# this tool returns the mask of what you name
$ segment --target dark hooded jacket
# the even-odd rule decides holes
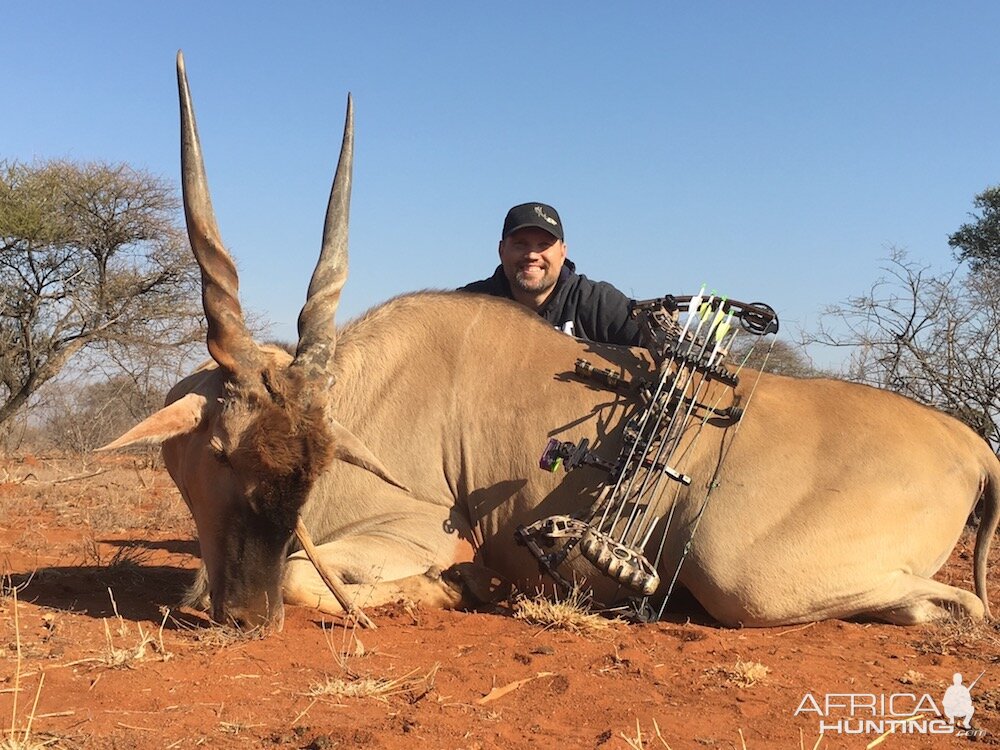
[[[639,327],[629,314],[629,298],[609,283],[591,280],[575,273],[575,264],[566,258],[553,292],[539,311],[539,315],[556,327],[577,337],[596,342],[634,346],[639,346]],[[470,283],[458,290],[514,299],[502,266],[498,266],[491,278]]]

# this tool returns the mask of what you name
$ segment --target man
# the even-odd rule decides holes
[[[506,215],[499,245],[500,264],[490,278],[468,284],[459,290],[487,294],[512,299],[533,310],[550,323],[564,331],[578,337],[597,342],[635,346],[640,345],[638,324],[628,314],[630,299],[607,282],[593,281],[575,273],[575,264],[568,259],[562,223],[556,209],[543,203],[532,202],[514,206]]]

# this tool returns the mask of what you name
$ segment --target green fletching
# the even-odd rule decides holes
[[[731,322],[733,315],[732,311],[730,311],[724,322],[719,325],[715,333],[715,341],[720,342],[731,329]]]
[[[713,328],[717,327],[725,316],[725,311],[724,313],[723,306],[725,302],[725,297],[716,312],[713,320],[711,326]]]

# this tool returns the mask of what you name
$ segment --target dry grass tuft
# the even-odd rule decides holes
[[[426,674],[420,675],[414,670],[398,678],[373,677],[361,674],[356,664],[359,660],[371,654],[358,636],[359,623],[353,619],[351,627],[335,628],[323,623],[324,638],[342,677],[327,676],[325,680],[312,686],[307,694],[315,700],[331,697],[340,698],[371,698],[381,701],[387,701],[392,697],[403,696],[410,702],[415,702],[430,692],[434,687],[434,682],[439,665],[435,664]],[[339,632],[341,636],[337,644],[334,634]]]
[[[966,617],[952,617],[939,623],[924,626],[924,638],[911,644],[919,653],[943,655],[966,654],[980,654],[985,647],[992,649],[1000,648],[1000,623],[994,622],[977,621]]]
[[[189,512],[175,488],[161,483],[167,480],[153,479],[148,488],[143,481],[143,488],[137,492],[135,477],[120,471],[110,473],[99,493],[104,502],[98,505],[84,499],[83,514],[87,525],[99,533],[106,534],[117,534],[142,531],[177,531],[193,533],[193,522]]]
[[[353,678],[358,677],[358,673],[352,666],[353,662],[370,654],[357,634],[359,624],[357,620],[352,618],[350,627],[336,628],[327,626],[326,621],[322,623],[324,638],[336,664],[341,671]],[[339,645],[335,643],[334,633],[341,633]]]
[[[433,689],[439,665],[435,664],[426,674],[420,675],[414,670],[398,678],[349,677],[341,678],[327,677],[324,682],[313,685],[307,695],[314,698],[328,697],[349,698],[371,698],[381,701],[397,696],[405,696],[408,701],[413,702],[420,699]]]
[[[530,597],[519,597],[513,604],[514,617],[532,624],[540,625],[545,629],[557,629],[566,630],[582,635],[592,635],[606,631],[611,625],[623,622],[618,618],[608,618],[591,610],[592,595],[575,585],[564,599],[550,598],[540,594]]]
[[[623,732],[618,733],[630,750],[650,750],[654,747],[663,747],[671,750],[670,746],[663,737],[655,718],[653,721],[654,731],[652,735],[648,733],[644,736],[637,718],[636,723],[636,732],[634,737]],[[740,742],[740,750],[747,750],[747,743],[742,729],[737,729]],[[822,744],[823,735],[820,734],[811,750],[818,750]],[[805,742],[804,735],[800,729],[800,750],[805,750]],[[659,744],[650,744],[654,738]],[[711,744],[715,744],[713,740]]]
[[[141,662],[156,655],[160,661],[167,661],[174,655],[167,650],[163,638],[163,629],[170,612],[167,609],[160,625],[157,638],[146,632],[140,623],[135,623],[139,638],[134,645],[125,646],[117,645],[108,618],[103,618],[105,637],[105,648],[100,656],[76,661],[70,664],[92,664],[113,668],[131,667],[137,662]],[[117,639],[122,640],[130,637],[130,629],[118,611],[116,602],[110,587],[108,591],[117,622]]]
[[[659,727],[655,719],[653,721],[654,730],[652,735],[648,735],[644,736],[638,719],[636,719],[635,737],[627,735],[623,732],[618,734],[625,742],[628,748],[632,750],[646,750],[651,746],[647,744],[655,737],[658,742],[657,747],[661,746],[671,750],[669,745],[663,737]]]
[[[105,654],[106,658],[105,663],[109,666],[116,667],[127,666],[136,661],[142,661],[147,657],[147,649],[159,655],[160,660],[167,661],[174,655],[167,650],[163,641],[163,628],[169,615],[169,610],[165,611],[158,632],[158,640],[154,640],[150,635],[144,632],[140,623],[136,624],[139,636],[139,641],[135,646],[126,648],[115,648],[111,632],[106,618],[104,622],[108,649]],[[120,615],[111,589],[108,589],[115,615],[118,622],[118,635],[123,638],[127,636],[128,629],[124,620]]]
[[[23,660],[19,621],[19,609],[17,597],[18,588],[14,587],[12,591],[16,657],[12,696],[11,720],[9,729],[3,732],[4,736],[0,736],[0,750],[38,750],[52,744],[54,740],[43,741],[32,737],[32,727],[37,710],[37,706],[44,682],[44,672],[40,673],[34,700],[23,729],[18,726],[17,706],[21,685]]]
[[[910,669],[897,679],[901,684],[908,685],[917,684],[925,680],[925,676],[923,673]]]
[[[161,612],[169,619],[179,632],[187,633],[196,643],[215,649],[219,649],[254,641],[262,640],[272,631],[265,625],[245,629],[200,618],[183,615],[175,617],[165,608],[161,607]],[[205,608],[200,601],[185,600],[181,605],[204,611]],[[203,575],[204,567],[199,570],[199,575]]]
[[[770,672],[770,668],[758,662],[750,661],[745,661],[738,657],[733,667],[715,667],[706,671],[706,674],[721,676],[729,683],[742,688],[749,688],[764,680]]]
[[[135,662],[144,661],[147,657],[147,651],[153,642],[152,638],[142,630],[141,624],[138,626],[139,640],[135,645],[123,647],[116,646],[107,619],[103,620],[106,642],[105,650],[97,662],[108,667],[115,668],[130,667]],[[126,632],[123,621],[119,628],[119,637],[125,637]]]
[[[5,737],[0,737],[0,750],[41,750],[53,746],[58,740],[54,738],[43,740],[26,735],[22,737],[17,737],[16,733]]]
[[[236,736],[253,729],[265,727],[265,724],[250,724],[239,722],[220,722],[219,731],[225,734]]]
[[[262,626],[250,629],[242,629],[231,626],[214,623],[207,626],[195,626],[176,620],[172,620],[180,625],[182,629],[190,633],[196,642],[211,648],[224,648],[252,641],[263,640],[269,633],[268,629]]]

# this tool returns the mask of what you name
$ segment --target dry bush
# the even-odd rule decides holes
[[[85,535],[77,545],[83,558],[81,564],[103,569],[109,582],[120,581],[131,584],[141,581],[144,575],[142,570],[151,561],[152,551],[136,543],[123,543],[108,554],[102,548],[100,543],[91,532]]]
[[[194,536],[194,527],[188,510],[165,470],[150,467],[151,460],[147,456],[125,459],[84,454],[48,456],[43,459],[31,457],[31,464],[10,465],[0,471],[7,471],[8,483],[0,483],[0,507],[7,505],[15,496],[23,514],[28,503],[37,505],[39,511],[51,511],[57,523],[66,526],[85,526],[98,533],[123,533],[137,531],[177,531]]]
[[[194,538],[195,532],[190,513],[177,492],[172,490],[168,493],[138,489],[134,485],[123,485],[116,482],[107,486],[100,496],[87,499],[86,524],[95,531],[105,533],[121,533],[141,531],[175,531]],[[148,496],[168,494],[173,496]]]
[[[41,456],[25,452],[0,459],[0,520],[43,516],[53,526],[85,530],[91,534],[118,536],[135,533],[136,538],[148,538],[150,532],[170,532],[182,539],[194,539],[196,535],[193,519],[178,490],[159,460],[156,452],[127,457],[98,454],[48,454]],[[77,551],[97,565],[105,565],[92,540],[83,540],[84,549]],[[45,540],[28,538],[18,549],[22,552],[41,547]]]
[[[108,378],[77,383],[64,379],[43,393],[44,397],[31,411],[38,427],[33,442],[40,447],[84,454],[110,442],[162,406],[166,391],[165,384],[139,381],[126,375],[116,375],[112,373]]]
[[[592,635],[606,631],[612,624],[624,622],[618,618],[608,618],[591,610],[592,595],[582,590],[577,584],[562,600],[538,594],[532,597],[519,597],[513,604],[514,617],[536,625],[541,625],[545,629],[557,629],[566,630],[582,635]]]

